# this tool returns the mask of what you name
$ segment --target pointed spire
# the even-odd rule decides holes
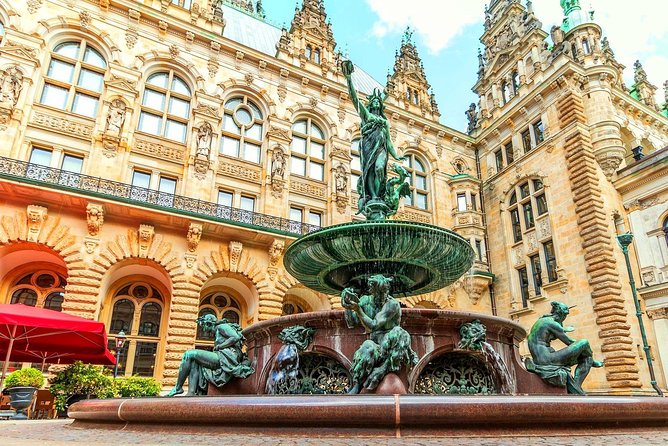
[[[664,89],[664,109],[667,109],[668,111],[668,80],[666,80],[663,85]]]
[[[647,75],[640,61],[636,60],[634,64],[634,82],[637,84],[647,81]]]
[[[396,99],[398,105],[403,105],[406,109],[438,121],[440,113],[431,87],[426,77],[424,66],[413,39],[413,31],[409,26],[402,36],[400,49],[395,52],[395,61],[393,73],[389,75],[386,87],[388,94]]]

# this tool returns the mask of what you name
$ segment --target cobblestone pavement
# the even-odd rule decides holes
[[[381,445],[396,446],[403,445],[430,446],[498,446],[502,445],[523,446],[607,446],[668,445],[668,430],[655,430],[637,434],[619,434],[588,436],[506,436],[499,438],[484,437],[474,438],[402,438],[398,439],[363,437],[281,437],[264,435],[260,432],[256,435],[202,434],[191,434],[144,432],[83,428],[71,426],[71,420],[53,420],[49,421],[0,421],[0,444],[4,446],[33,445],[38,446],[75,445],[96,446],[152,445],[161,446],[177,445],[218,446],[272,445],[285,446],[370,446]]]

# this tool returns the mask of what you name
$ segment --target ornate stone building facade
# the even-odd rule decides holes
[[[214,314],[248,325],[284,314],[340,308],[338,297],[319,295],[300,286],[281,266],[284,248],[303,232],[356,219],[359,127],[339,66],[341,57],[322,0],[307,0],[298,6],[289,28],[279,29],[266,22],[261,1],[159,0],[28,1],[15,4],[0,0],[0,75],[0,300],[61,310],[106,322],[111,340],[122,330],[130,341],[123,355],[121,373],[155,376],[168,386],[174,383],[182,353],[196,344],[205,347],[212,342],[195,328],[197,315]],[[628,199],[655,167],[653,161],[668,139],[668,119],[653,99],[654,88],[640,72],[630,93],[622,83],[621,69],[599,27],[576,7],[571,6],[564,27],[552,30],[553,49],[530,7],[515,1],[497,0],[488,8],[476,91],[481,101],[469,109],[469,133],[463,133],[439,124],[440,113],[410,33],[401,42],[392,72],[383,86],[358,67],[353,79],[361,93],[385,88],[393,142],[407,161],[413,191],[396,218],[451,227],[470,241],[478,256],[473,271],[447,290],[403,300],[407,307],[448,308],[509,316],[527,328],[556,299],[577,305],[572,316],[579,337],[588,337],[607,365],[589,379],[590,390],[629,392],[648,390],[647,370],[641,360],[623,257],[613,242],[612,213],[633,217]],[[634,163],[633,148],[644,147],[646,172]],[[636,168],[635,181],[624,182],[624,171]]]

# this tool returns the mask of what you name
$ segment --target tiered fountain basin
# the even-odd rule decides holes
[[[299,282],[312,289],[326,294],[337,295],[346,287],[355,287],[363,289],[367,278],[372,275],[381,274],[393,278],[392,292],[397,297],[424,294],[441,289],[453,283],[470,269],[474,259],[474,252],[467,240],[452,231],[431,225],[400,221],[364,221],[331,226],[304,236],[292,243],[286,251],[284,261],[286,268]]]

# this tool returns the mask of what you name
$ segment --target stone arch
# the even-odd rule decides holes
[[[533,179],[537,179],[542,182],[545,189],[549,188],[545,180],[546,180],[547,176],[541,171],[536,171],[525,174],[518,174],[515,178],[511,185],[503,190],[501,194],[501,203],[505,206],[507,206],[510,199],[511,194],[515,189],[517,185],[525,181],[528,181]]]
[[[322,126],[326,128],[326,141],[337,135],[337,124],[332,119],[327,112],[320,107],[309,104],[298,103],[287,109],[286,118],[290,123],[291,125],[302,117],[307,116],[319,122]]]
[[[51,48],[67,39],[74,36],[92,41],[97,45],[99,50],[101,50],[107,61],[117,61],[120,55],[120,51],[109,33],[92,25],[82,26],[81,21],[74,18],[62,16],[58,16],[50,19],[38,21],[41,26],[37,33],[45,42],[47,46]]]
[[[172,69],[185,78],[186,82],[192,87],[192,97],[195,98],[195,91],[204,91],[205,83],[205,79],[194,64],[180,55],[173,58],[168,52],[153,50],[135,57],[135,61],[134,68],[142,72],[142,78],[147,79],[146,74],[155,72],[161,69]]]
[[[431,304],[438,309],[445,309],[451,307],[450,302],[447,295],[443,292],[439,293],[437,292],[433,292],[425,295],[412,296],[400,299],[401,302],[405,304],[407,308],[414,308],[419,307],[421,303],[426,302]]]
[[[306,288],[291,275],[285,271],[283,269],[274,282],[275,290],[273,297],[278,300],[271,305],[270,308],[266,308],[272,316],[265,318],[268,319],[282,315],[282,305],[286,295],[288,294],[291,289],[296,289],[300,287]],[[324,306],[323,298],[326,297],[329,301],[327,309],[335,310],[342,309],[339,295],[319,295],[318,298]],[[277,301],[279,305],[279,307],[274,306]],[[276,307],[279,311],[273,311]]]
[[[411,153],[418,156],[423,159],[427,161],[429,166],[429,172],[432,173],[437,169],[438,157],[434,150],[427,148],[420,144],[416,142],[405,142],[399,147],[402,155],[406,155],[407,153]]]
[[[155,234],[153,226],[141,225],[139,230],[129,229],[127,234],[119,234],[102,248],[99,255],[90,263],[84,263],[86,269],[88,290],[74,290],[66,294],[64,308],[71,302],[79,301],[79,295],[86,291],[93,291],[94,295],[77,307],[80,312],[90,318],[94,317],[98,311],[99,292],[102,288],[103,277],[114,266],[125,260],[132,259],[143,259],[154,262],[162,267],[171,282],[171,300],[169,308],[169,319],[165,338],[166,342],[164,357],[163,384],[168,385],[175,383],[182,353],[193,346],[198,298],[199,294],[190,283],[182,267],[182,261],[174,254],[171,243],[165,241],[163,235]]]
[[[307,312],[324,311],[332,309],[332,303],[327,296],[309,289],[300,283],[297,283],[285,291],[283,295],[283,303],[290,301],[300,305]]]
[[[45,246],[55,253],[65,264],[68,282],[63,310],[69,313],[89,318],[94,316],[86,311],[78,311],[91,301],[96,301],[97,287],[93,288],[89,286],[87,265],[83,260],[80,250],[81,245],[79,238],[72,234],[69,227],[61,223],[61,218],[57,215],[49,216],[47,208],[38,206],[28,206],[26,211],[20,210],[11,215],[3,215],[0,219],[0,247],[26,242]],[[74,296],[68,303],[67,298],[68,293]]]
[[[224,104],[227,100],[235,96],[240,95],[250,96],[262,109],[265,115],[264,120],[268,122],[270,117],[276,115],[276,103],[268,94],[266,90],[260,90],[255,87],[254,86],[236,79],[228,79],[228,80],[217,85],[220,89],[220,95],[223,99],[222,103]]]

